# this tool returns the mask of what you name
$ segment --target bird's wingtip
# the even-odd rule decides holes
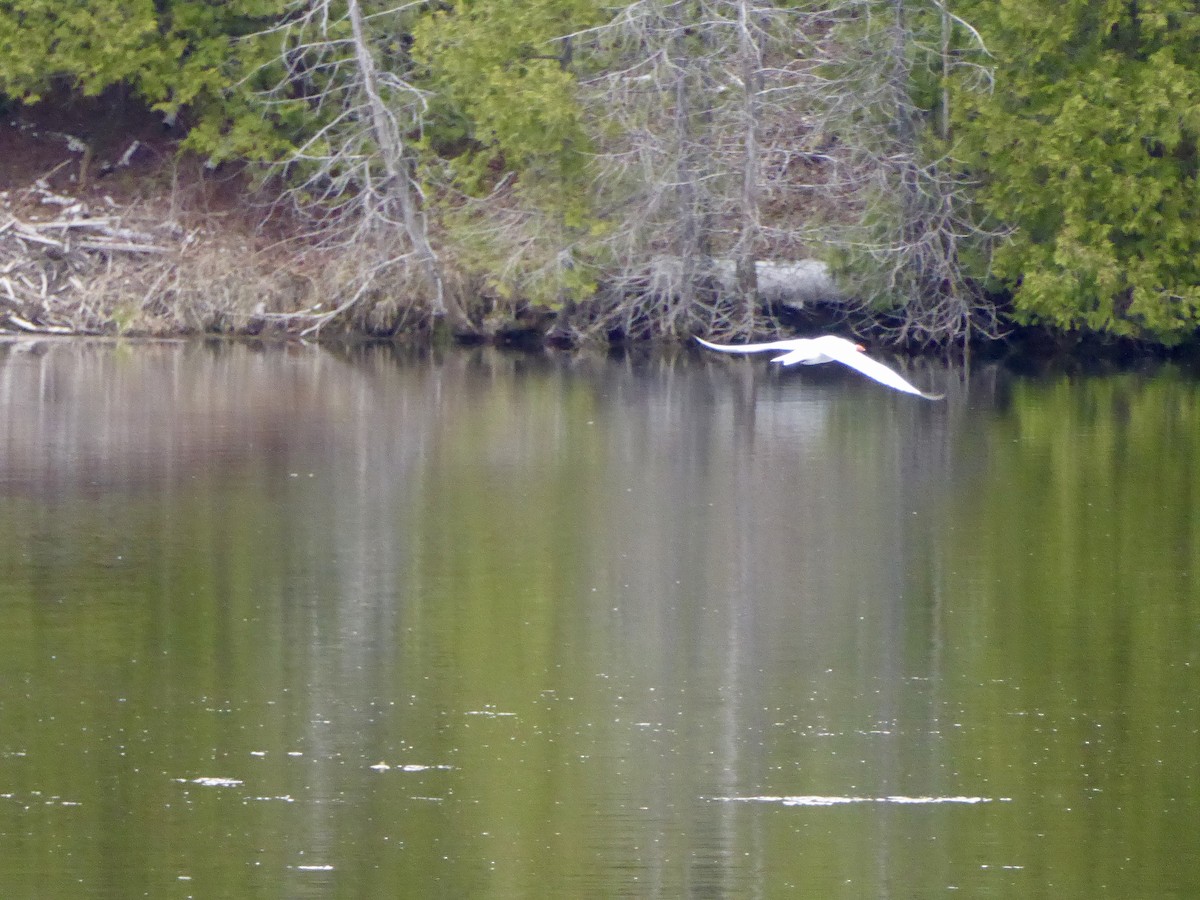
[[[694,340],[703,346],[710,349],[723,352],[745,352],[744,347],[724,344],[720,344],[709,341],[697,335],[693,335]]]

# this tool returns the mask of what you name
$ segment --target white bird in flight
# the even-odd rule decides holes
[[[863,346],[842,337],[828,335],[812,338],[801,338],[742,345],[727,345],[711,343],[698,337],[697,341],[710,349],[727,353],[752,353],[772,351],[785,351],[771,360],[787,366],[799,363],[809,365],[830,362],[839,362],[891,388],[932,400],[942,399],[944,395],[925,392],[916,387],[891,368],[867,356]]]

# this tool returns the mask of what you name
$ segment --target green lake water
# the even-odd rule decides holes
[[[615,897],[1200,897],[1200,379],[1173,366],[1086,376],[917,368],[911,378],[948,396],[936,403],[889,391],[846,371],[771,371],[766,361],[681,355],[629,360],[466,351],[437,354],[198,343],[130,344],[50,342],[0,345],[0,898]]]

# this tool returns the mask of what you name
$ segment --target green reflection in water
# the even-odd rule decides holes
[[[1078,895],[1190,895],[1200,889],[1194,833],[1200,750],[1200,591],[1200,408],[1197,384],[1164,375],[1152,379],[1131,375],[1083,381],[1017,385],[1007,412],[989,423],[986,474],[975,493],[960,500],[963,526],[954,556],[956,569],[943,573],[948,592],[960,598],[944,618],[948,672],[962,672],[965,683],[957,691],[973,727],[956,742],[955,758],[1000,791],[1029,798],[1020,824],[1006,833],[1013,857],[1024,859],[1030,885],[1059,885]]]
[[[370,349],[339,354],[301,348],[258,352],[246,347],[53,345],[31,354],[0,346],[0,399],[7,427],[0,483],[0,896],[926,896],[954,887],[973,896],[1193,896],[1197,891],[1199,617],[1196,609],[1199,387],[1176,374],[1014,382],[984,371],[942,405],[916,404],[844,378],[768,376],[762,366],[541,360],[483,352],[417,359]],[[981,803],[890,803],[892,798],[985,798]],[[835,805],[788,805],[787,797],[846,798]]]

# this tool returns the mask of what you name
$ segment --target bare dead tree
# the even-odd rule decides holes
[[[752,8],[748,0],[741,0],[736,4],[737,24],[737,53],[742,111],[740,132],[743,136],[741,193],[738,204],[741,226],[733,251],[735,261],[737,289],[744,306],[744,328],[751,333],[754,327],[754,313],[758,305],[757,261],[761,233],[758,198],[761,178],[759,135],[761,116],[761,94],[763,82],[764,51],[762,37],[755,27],[761,12]]]
[[[942,88],[938,110],[919,109],[912,99],[914,77],[941,78],[985,53],[977,33],[950,13],[944,0],[815,0],[783,4],[769,0],[636,0],[588,38],[604,72],[583,84],[584,101],[597,110],[598,203],[613,225],[604,249],[615,273],[598,327],[648,335],[710,331],[732,338],[776,329],[757,282],[764,265],[782,271],[814,255],[844,259],[845,284],[859,303],[838,298],[839,308],[867,320],[884,311],[889,333],[898,343],[940,343],[998,329],[998,313],[963,272],[966,252],[986,254],[993,236],[971,218],[967,182],[944,148],[929,156],[933,136],[949,144],[949,94]]]
[[[767,236],[779,214],[778,191],[772,180],[786,173],[795,149],[787,143],[804,130],[801,87],[811,77],[802,62],[812,42],[807,33],[820,27],[823,10],[756,0],[638,0],[625,6],[608,24],[587,34],[597,58],[605,60],[604,73],[583,83],[584,102],[605,111],[596,135],[599,207],[614,225],[603,250],[612,264],[610,315],[601,316],[600,328],[618,327],[628,333],[675,335],[699,330],[745,336],[775,327],[764,316],[757,283],[759,265],[785,249]]]
[[[606,295],[598,318],[588,325],[595,331],[618,330],[626,334],[673,334],[693,328],[692,316],[717,304],[710,271],[715,222],[708,137],[713,127],[713,110],[709,100],[716,88],[711,71],[710,34],[691,34],[692,3],[643,1],[627,5],[607,27],[582,36],[605,65],[603,73],[582,84],[583,103],[594,109],[606,108],[607,116],[597,119],[597,199],[600,215],[613,224],[598,253],[608,264]]]
[[[314,315],[306,332],[315,331],[380,294],[389,294],[403,285],[423,297],[423,310],[433,318],[447,317],[453,326],[468,326],[459,304],[446,290],[442,264],[430,238],[425,198],[417,173],[415,142],[422,132],[428,97],[408,79],[407,60],[394,52],[381,64],[382,48],[404,30],[405,20],[426,4],[419,0],[380,10],[365,10],[360,0],[294,0],[277,26],[259,37],[277,40],[284,74],[258,98],[268,112],[283,112],[300,104],[318,127],[306,135],[280,163],[290,183],[286,194],[296,210],[313,224],[310,234],[318,246],[353,255],[357,265],[343,268],[349,277],[340,302],[333,308]],[[422,301],[414,297],[409,301],[420,308]]]
[[[965,275],[962,259],[992,238],[971,217],[965,180],[946,152],[928,157],[933,114],[912,102],[916,61],[943,78],[963,62],[961,46],[983,52],[977,35],[939,0],[632,0],[603,27],[563,37],[562,64],[584,57],[578,95],[589,115],[594,156],[594,211],[607,228],[567,227],[560,205],[523,202],[537,181],[536,173],[509,173],[489,198],[464,198],[445,214],[465,255],[472,240],[491,249],[480,257],[499,261],[498,286],[600,282],[599,296],[575,322],[577,332],[670,337],[699,331],[740,338],[779,329],[759,283],[765,265],[775,278],[803,270],[805,258],[839,251],[862,314],[885,312],[896,342],[939,343],[997,329],[997,313]],[[414,148],[426,115],[426,96],[413,84],[406,55],[381,49],[426,0],[370,13],[356,0],[296,0],[275,31],[288,73],[262,98],[268,106],[301,104],[321,125],[297,146],[285,164],[296,178],[289,196],[312,221],[322,244],[351,250],[363,262],[341,302],[312,321],[314,329],[360,305],[387,276],[421,280],[429,313],[465,326],[466,318],[444,287],[443,267],[431,240]],[[949,145],[949,96],[943,89],[939,111],[943,146]]]
[[[818,224],[823,240],[842,251],[844,279],[861,302],[861,313],[885,324],[886,334],[898,344],[937,345],[969,341],[973,334],[996,335],[1000,329],[999,312],[966,273],[965,254],[986,257],[1000,233],[990,231],[974,218],[969,199],[970,183],[952,158],[949,95],[944,83],[955,66],[973,66],[985,81],[988,71],[969,56],[986,54],[977,32],[949,12],[943,0],[844,0],[836,27],[829,29],[822,55],[834,62],[815,83],[825,131],[838,135],[840,160],[847,177],[839,184],[852,218]],[[941,79],[939,109],[921,110],[912,99],[916,60],[926,68],[926,76]],[[941,139],[939,155],[929,156],[934,133]],[[956,52],[955,47],[966,43],[968,52]]]

